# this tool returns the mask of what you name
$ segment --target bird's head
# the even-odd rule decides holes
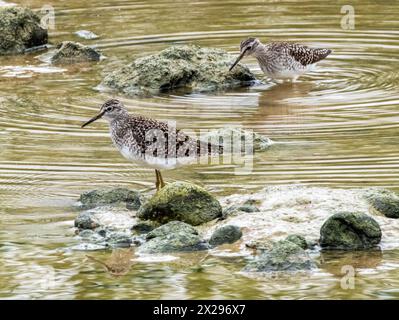
[[[122,115],[127,113],[127,111],[124,106],[122,102],[116,99],[111,99],[107,101],[101,106],[99,114],[98,114],[89,120],[81,126],[82,128],[97,120],[101,118],[103,118],[109,121],[109,122],[117,118]]]
[[[249,38],[240,42],[240,54],[229,70],[230,71],[236,66],[243,57],[253,54],[256,50],[260,43],[259,39],[255,38]]]

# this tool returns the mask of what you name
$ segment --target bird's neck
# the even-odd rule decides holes
[[[267,45],[263,44],[264,43],[259,43],[254,52],[253,51],[253,56],[258,59],[264,56],[268,49]]]
[[[126,121],[126,118],[128,118],[131,116],[128,114],[123,113],[121,114],[110,121],[109,124],[110,126],[114,126],[117,125],[122,122]]]

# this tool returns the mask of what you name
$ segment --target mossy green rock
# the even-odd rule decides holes
[[[95,61],[100,61],[101,55],[99,52],[92,48],[76,42],[64,41],[58,47],[54,54],[50,59],[51,63],[56,64],[67,64],[88,62]]]
[[[399,196],[395,193],[388,190],[382,190],[367,197],[368,201],[373,209],[380,213],[389,218],[399,218]]]
[[[243,271],[248,272],[271,272],[290,271],[288,272],[297,271],[310,270],[315,267],[314,263],[306,252],[301,247],[290,241],[283,240],[275,243],[271,250],[265,251],[255,259],[251,261],[244,267]]]
[[[371,217],[362,213],[343,212],[335,214],[328,218],[321,228],[320,233],[320,245],[325,248],[330,249],[362,249],[374,247],[380,243],[382,234],[378,223]]]
[[[112,205],[119,205],[123,204],[129,209],[136,210],[140,208],[141,202],[141,196],[139,192],[131,190],[124,188],[117,188],[109,190],[93,190],[89,192],[84,193],[80,196],[81,208],[84,209],[90,209],[101,206]]]
[[[27,49],[46,44],[48,39],[47,30],[42,28],[40,25],[40,17],[31,10],[27,8],[13,6],[9,7],[0,8],[0,55],[19,54],[24,53]]]
[[[142,219],[147,219],[157,221],[161,223],[166,223],[173,220],[182,221],[192,225],[199,225],[221,216],[222,212],[221,206],[217,199],[204,189],[198,186],[184,182],[175,182],[167,185],[159,191],[147,202],[142,206],[138,212],[138,217]]]
[[[292,242],[299,246],[301,248],[305,250],[308,249],[308,245],[306,240],[303,236],[295,234],[293,234],[288,236],[287,236],[285,240],[288,241]]]
[[[146,237],[147,242],[146,242],[138,249],[142,253],[161,253],[170,252],[189,251],[204,250],[208,248],[208,245],[199,237],[197,230],[190,225],[179,221],[172,221],[155,229],[148,233]]]
[[[248,85],[256,79],[246,66],[239,65],[230,72],[229,69],[235,58],[225,51],[220,49],[210,48],[202,48],[198,46],[190,45],[185,45],[181,46],[172,46],[156,54],[137,59],[131,63],[107,75],[101,84],[129,95],[134,95],[151,94],[177,88],[184,88],[189,91],[208,91],[231,88]]]
[[[226,225],[215,230],[210,239],[209,242],[211,245],[215,246],[227,243],[233,243],[240,239],[242,235],[241,229],[237,226],[231,225]]]

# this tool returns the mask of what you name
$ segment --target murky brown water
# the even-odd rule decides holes
[[[221,195],[258,189],[266,184],[301,184],[317,186],[344,187],[382,186],[399,191],[399,54],[399,3],[382,5],[375,1],[351,1],[356,11],[356,30],[346,31],[340,28],[340,5],[323,1],[196,1],[189,5],[184,1],[77,1],[51,1],[56,11],[56,29],[50,32],[51,43],[74,40],[97,45],[108,59],[98,64],[60,69],[47,66],[35,58],[36,54],[0,59],[0,298],[315,298],[399,298],[399,250],[384,251],[379,257],[330,254],[324,257],[325,262],[317,272],[284,279],[248,278],[238,273],[243,262],[214,257],[208,259],[202,271],[196,268],[197,255],[182,257],[179,263],[134,263],[127,275],[120,277],[109,276],[99,265],[85,259],[85,253],[68,250],[76,241],[73,237],[73,219],[76,213],[70,208],[82,190],[119,185],[145,189],[153,185],[153,171],[126,162],[111,146],[105,123],[99,123],[90,129],[80,130],[80,124],[98,110],[99,104],[110,96],[95,89],[104,74],[135,57],[144,56],[176,43],[191,43],[222,48],[235,53],[241,39],[252,35],[265,39],[292,40],[332,48],[334,53],[320,64],[318,70],[304,77],[296,84],[266,85],[215,94],[166,94],[144,99],[121,97],[131,111],[166,120],[176,120],[179,127],[192,129],[219,128],[228,124],[239,124],[268,136],[279,143],[267,152],[256,155],[253,173],[237,176],[229,165],[194,166],[163,173],[168,181],[184,179],[198,183]],[[337,271],[348,259],[358,261],[359,267],[355,290],[343,290],[340,285],[341,275]],[[81,40],[72,33],[81,29],[91,30],[102,37],[96,40]],[[255,60],[246,58],[245,62],[259,77],[263,77]],[[15,1],[37,9],[50,1]],[[112,253],[104,252],[94,255],[106,259]],[[42,280],[46,274],[52,275],[50,285]]]

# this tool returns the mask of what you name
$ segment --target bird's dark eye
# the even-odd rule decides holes
[[[248,46],[247,49],[250,50],[252,49],[252,46]]]
[[[107,112],[111,112],[113,109],[113,107],[107,107],[106,110]]]

